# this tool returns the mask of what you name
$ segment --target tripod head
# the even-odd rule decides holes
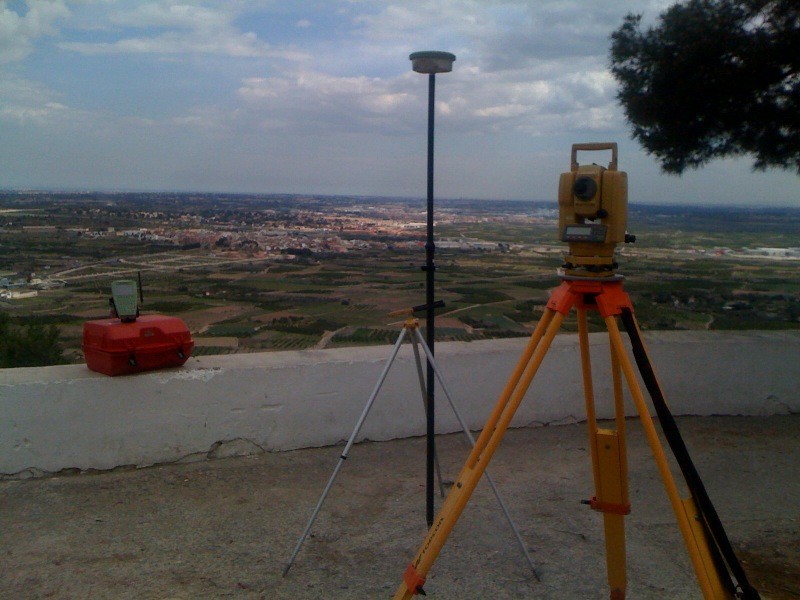
[[[569,276],[612,277],[618,265],[614,260],[614,252],[618,243],[634,242],[636,237],[626,234],[627,216],[627,173],[617,170],[617,143],[582,143],[572,145],[571,160],[571,171],[561,174],[559,185],[559,239],[569,244],[569,252],[562,267]],[[596,164],[578,165],[577,151],[596,151],[611,150],[612,158],[607,168]]]

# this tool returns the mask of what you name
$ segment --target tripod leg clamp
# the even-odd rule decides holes
[[[403,576],[405,584],[408,590],[415,594],[426,595],[423,589],[426,578],[418,573],[413,563],[410,563],[407,568]]]
[[[593,497],[587,502],[591,509],[601,512],[622,515],[628,515],[631,511],[631,507],[630,503],[624,504],[618,504],[600,501],[595,497]]]

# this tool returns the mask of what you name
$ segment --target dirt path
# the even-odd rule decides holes
[[[323,349],[327,348],[332,339],[338,332],[343,330],[345,328],[340,328],[333,331],[325,331],[320,339],[313,348],[317,349]]]

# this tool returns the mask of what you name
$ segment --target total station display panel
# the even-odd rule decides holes
[[[602,224],[574,224],[565,226],[562,241],[566,242],[589,242],[604,243],[606,239],[607,226]]]

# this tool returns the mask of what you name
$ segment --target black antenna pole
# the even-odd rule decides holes
[[[434,261],[435,247],[433,234],[434,226],[434,124],[435,102],[435,74],[450,72],[456,56],[450,53],[435,51],[413,52],[410,56],[414,72],[429,74],[427,160],[427,219],[426,264],[423,268],[426,273],[426,342],[433,357],[434,353],[435,333],[435,302],[434,279],[435,266]],[[426,518],[429,529],[432,525],[434,517],[435,431],[435,368],[429,359],[427,365],[426,389]]]
[[[435,73],[429,73],[428,115],[427,170],[427,224],[426,257],[426,342],[433,357],[435,350],[435,310],[433,306],[435,300],[434,277],[435,270],[434,257],[435,253],[434,234],[434,129],[435,95]],[[427,404],[426,423],[426,516],[428,527],[432,526],[434,515],[434,494],[435,416],[435,375],[433,366],[429,359],[427,363],[426,388]]]

